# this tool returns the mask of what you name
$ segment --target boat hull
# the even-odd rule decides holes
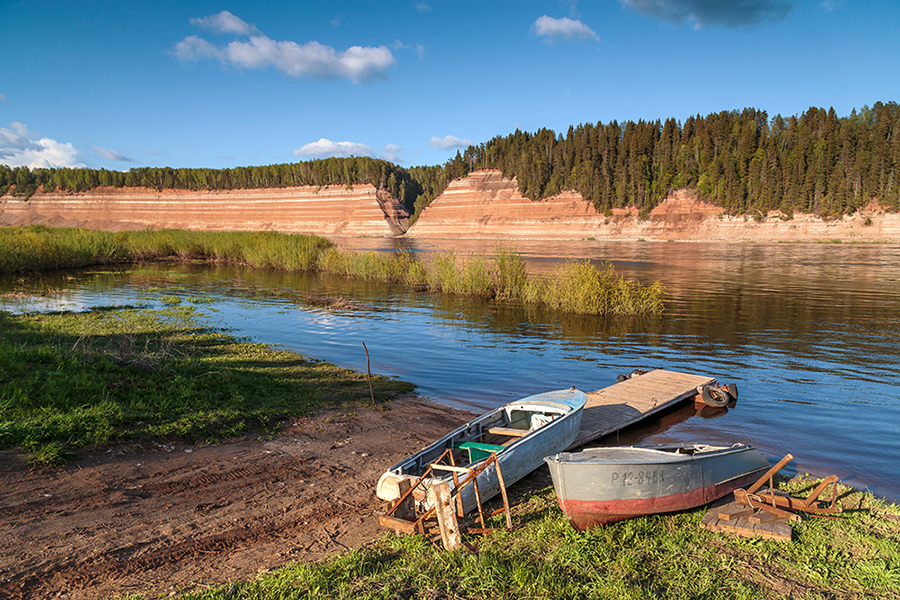
[[[564,453],[546,458],[556,491],[558,504],[574,527],[581,530],[638,516],[684,510],[704,505],[754,481],[768,469],[768,462],[758,450],[744,445],[727,448],[715,448],[707,446],[690,446],[705,449],[690,455],[681,455],[670,452],[672,445],[644,448],[611,448],[595,449],[573,454]]]

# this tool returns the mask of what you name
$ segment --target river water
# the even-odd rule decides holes
[[[43,297],[1,299],[5,310],[85,309],[94,306],[165,303],[175,297],[194,304],[214,324],[244,336],[362,371],[367,367],[363,343],[367,344],[373,373],[395,376],[418,385],[421,394],[437,402],[479,412],[522,396],[573,385],[587,392],[604,387],[635,368],[658,368],[702,374],[739,385],[738,406],[722,414],[685,407],[623,436],[622,442],[698,441],[712,443],[748,442],[758,447],[773,463],[789,452],[796,456],[785,472],[823,476],[835,473],[848,484],[900,502],[900,288],[900,247],[883,245],[815,244],[732,244],[580,241],[576,242],[514,242],[532,271],[548,273],[557,263],[571,258],[613,262],[622,275],[645,282],[662,280],[669,295],[665,314],[656,318],[618,321],[452,297],[364,281],[217,266],[143,265],[118,271],[97,269],[65,275],[0,280],[0,291],[55,291]],[[493,242],[371,239],[338,239],[342,247],[388,251],[401,247],[423,253],[453,249],[461,253],[492,251]],[[351,310],[315,307],[300,297],[344,297],[360,305]]]

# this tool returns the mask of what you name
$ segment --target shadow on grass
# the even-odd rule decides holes
[[[106,307],[88,312],[20,315],[0,314],[0,448],[19,447],[32,454],[37,465],[64,462],[66,454],[75,449],[146,438],[176,439],[189,442],[212,442],[237,435],[275,432],[284,420],[329,408],[372,404],[367,376],[283,350],[239,340],[216,330],[196,325],[192,308],[157,310]],[[376,402],[414,390],[414,385],[374,376],[372,383]]]

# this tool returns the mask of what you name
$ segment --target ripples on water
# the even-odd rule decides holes
[[[616,375],[640,367],[695,372],[738,384],[741,396],[736,409],[714,418],[704,418],[689,406],[629,434],[628,442],[701,441],[713,443],[752,442],[774,461],[791,451],[793,472],[840,476],[845,482],[900,501],[898,430],[900,426],[900,303],[900,248],[892,246],[587,242],[516,242],[531,270],[545,272],[568,258],[612,261],[624,276],[646,282],[662,280],[671,296],[663,317],[613,322],[600,318],[551,313],[537,308],[506,306],[345,279],[217,267],[148,266],[118,274],[99,270],[79,274],[73,279],[45,278],[0,282],[3,289],[63,289],[67,292],[41,299],[5,299],[7,310],[65,309],[80,310],[92,306],[157,302],[161,294],[216,299],[215,304],[197,306],[214,323],[256,340],[279,345],[362,371],[367,366],[362,341],[368,346],[373,371],[414,382],[425,397],[478,412],[528,394],[574,385],[588,392],[614,383]],[[391,250],[399,245],[424,253],[447,249],[435,241],[356,239],[339,243],[357,249]],[[274,294],[281,289],[317,296],[343,296],[364,306],[356,311],[318,308]],[[453,247],[461,253],[491,251],[492,243],[459,242]],[[146,294],[149,286],[168,286],[163,292]]]

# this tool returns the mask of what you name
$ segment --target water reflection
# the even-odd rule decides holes
[[[834,472],[850,483],[900,501],[900,485],[894,473],[900,454],[896,443],[900,426],[900,341],[900,248],[890,246],[713,244],[584,241],[580,242],[515,242],[532,270],[545,272],[569,258],[612,261],[623,275],[646,282],[662,280],[671,296],[664,316],[626,321],[556,313],[532,306],[508,305],[413,291],[402,287],[327,276],[248,270],[227,266],[149,265],[126,269],[95,269],[76,274],[0,280],[6,310],[82,309],[88,306],[161,303],[165,297],[214,299],[212,305],[196,304],[213,323],[257,340],[284,346],[358,370],[366,367],[362,341],[369,347],[373,371],[413,381],[424,395],[440,402],[479,411],[531,393],[574,385],[588,391],[615,383],[616,375],[638,367],[697,372],[738,384],[741,392],[737,408],[711,419],[687,410],[681,419],[658,420],[640,435],[649,442],[754,443],[774,461],[791,451],[797,471],[825,475]],[[444,241],[349,239],[338,243],[358,249],[389,250],[400,247],[424,253],[444,250]],[[493,242],[463,241],[453,243],[458,252],[492,252]],[[339,297],[354,301],[356,309],[326,308],[310,299]],[[45,296],[7,295],[15,292]]]

